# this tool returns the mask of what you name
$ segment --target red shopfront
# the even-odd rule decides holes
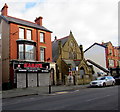
[[[50,82],[50,65],[49,63],[41,62],[37,62],[21,61],[11,61],[11,72],[10,79],[12,83],[15,86],[13,87],[20,88],[32,87],[43,86],[48,86]]]

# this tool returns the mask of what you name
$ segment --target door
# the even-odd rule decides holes
[[[28,87],[37,87],[37,73],[28,73],[27,76],[28,83]]]
[[[81,68],[80,71],[80,78],[83,78],[85,74],[84,68]]]
[[[50,73],[39,73],[38,76],[38,82],[39,86],[48,86],[50,83]]]
[[[17,73],[17,88],[26,88],[26,73]]]

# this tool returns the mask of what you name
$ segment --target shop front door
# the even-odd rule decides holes
[[[27,76],[28,83],[28,87],[37,87],[37,73],[28,73]]]
[[[26,88],[26,73],[17,73],[17,88]]]
[[[39,83],[38,81],[39,85],[40,86],[48,86],[50,83],[50,73],[38,73],[38,79]]]

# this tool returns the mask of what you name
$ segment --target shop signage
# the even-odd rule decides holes
[[[49,70],[49,63],[37,63],[29,62],[31,63],[27,62],[22,63],[24,62],[20,63],[14,63],[14,69],[21,71],[22,70],[32,71],[37,72],[35,71],[48,72]]]
[[[29,63],[25,63],[24,66],[24,68],[42,68],[42,64],[37,64],[31,63],[33,64]]]

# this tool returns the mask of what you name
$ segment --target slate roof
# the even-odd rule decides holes
[[[38,25],[32,22],[20,19],[14,17],[8,16],[6,16],[0,15],[0,20],[3,19],[8,23],[13,23],[25,26],[37,29],[49,32],[50,32],[52,33],[53,32],[47,29],[43,26]]]
[[[103,43],[103,45],[107,47],[107,46],[109,43],[108,41],[107,43]]]
[[[80,66],[79,65],[81,61],[79,60],[74,60],[76,66]]]
[[[69,37],[70,36],[66,36],[66,37],[59,39],[53,41],[52,44],[52,57],[54,62],[58,59],[59,55],[59,47],[58,44],[60,40],[63,47],[67,41]]]
[[[73,69],[74,68],[76,67],[74,60],[69,60],[63,59],[63,60],[67,65],[71,65]]]
[[[101,70],[107,73],[109,73],[109,70],[108,70],[96,63],[91,60],[87,60],[87,61]]]

